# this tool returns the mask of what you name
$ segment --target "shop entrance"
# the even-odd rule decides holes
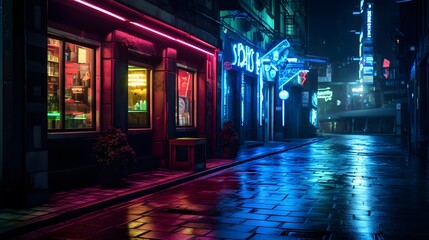
[[[274,139],[274,85],[266,82],[264,82],[263,93],[263,107],[262,112],[263,116],[262,123],[264,127],[264,141],[273,141]]]
[[[257,114],[256,91],[256,79],[245,75],[244,80],[244,86],[242,96],[243,94],[242,105],[242,117],[243,141],[253,141],[257,140],[257,128],[256,130],[257,122]]]

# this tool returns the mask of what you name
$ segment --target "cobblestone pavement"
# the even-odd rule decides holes
[[[17,235],[68,220],[98,210],[163,190],[218,171],[263,157],[283,152],[316,142],[324,139],[324,137],[317,138],[291,139],[280,142],[245,142],[240,149],[238,155],[235,159],[227,159],[209,158],[206,162],[206,169],[197,171],[184,170],[161,168],[140,172],[132,174],[125,178],[122,186],[115,188],[106,188],[98,184],[80,188],[76,188],[65,191],[51,193],[48,202],[35,206],[19,208],[0,208],[0,239],[10,239]]]
[[[372,239],[429,239],[429,174],[426,162],[408,156],[407,151],[400,146],[400,139],[392,136],[375,136],[341,135],[285,152],[250,161],[153,194],[85,215],[81,217],[23,235],[15,239],[265,239],[355,239],[359,240]]]

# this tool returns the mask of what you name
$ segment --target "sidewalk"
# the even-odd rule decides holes
[[[263,157],[293,149],[319,141],[324,138],[312,138],[308,139],[293,139],[283,142],[267,142],[260,146],[254,145],[242,146],[237,158],[233,160],[229,159],[207,159],[206,169],[198,172],[184,171],[178,171],[166,169],[159,169],[132,174],[125,180],[128,186],[118,189],[106,189],[98,185],[61,192],[51,193],[49,202],[36,207],[16,209],[4,208],[0,210],[0,239],[6,239],[13,236],[61,222],[107,207],[160,191],[186,182],[218,171]]]

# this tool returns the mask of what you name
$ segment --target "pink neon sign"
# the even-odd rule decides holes
[[[92,4],[86,2],[81,0],[74,0],[74,1],[84,5],[98,11],[106,14],[122,21],[126,21],[126,19],[118,15],[104,9]]]
[[[86,6],[97,11],[105,14],[120,20],[123,21],[127,22],[132,25],[151,32],[168,39],[179,43],[186,46],[190,47],[194,49],[212,56],[215,54],[201,48],[190,43],[180,39],[161,32],[149,27],[139,23],[131,21],[116,14],[97,6],[89,3],[82,0],[73,0],[76,2]]]

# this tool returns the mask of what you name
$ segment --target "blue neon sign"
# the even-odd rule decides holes
[[[245,45],[241,43],[237,43],[232,45],[232,47],[234,59],[233,60],[232,65],[245,70],[251,73],[255,73],[255,74],[259,75],[260,71],[260,68],[259,53],[254,51],[254,49],[249,46]]]

